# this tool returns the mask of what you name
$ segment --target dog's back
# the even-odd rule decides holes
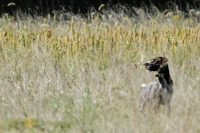
[[[140,106],[140,111],[142,111],[146,103],[147,102],[151,104],[152,105],[154,105],[159,104],[161,91],[162,91],[162,85],[158,82],[150,82],[150,83],[146,85],[144,84],[143,83],[142,88],[140,92],[140,98],[139,102]]]

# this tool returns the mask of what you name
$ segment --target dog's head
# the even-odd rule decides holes
[[[152,59],[150,60],[152,61],[144,63],[145,68],[150,71],[159,71],[160,69],[161,68],[166,65],[166,64],[168,61],[169,60],[165,57],[157,57]]]

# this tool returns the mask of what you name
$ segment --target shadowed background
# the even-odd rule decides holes
[[[36,12],[39,14],[43,14],[44,15],[48,13],[52,13],[53,10],[64,10],[71,11],[75,13],[86,13],[93,8],[94,10],[99,8],[98,7],[102,4],[104,4],[108,7],[110,7],[116,4],[120,4],[125,6],[144,7],[151,7],[151,5],[155,5],[159,10],[172,9],[176,6],[178,6],[180,10],[189,11],[190,8],[199,8],[200,2],[195,0],[177,0],[173,1],[167,0],[25,0],[4,0],[0,1],[0,14],[9,12],[11,14],[17,10],[15,9],[19,9],[24,12],[28,13],[32,13],[32,14]],[[7,5],[12,2],[16,4],[16,6],[7,6]]]

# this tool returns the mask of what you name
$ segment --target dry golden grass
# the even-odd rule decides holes
[[[198,16],[186,18],[181,18],[181,15],[173,15],[161,13],[156,16],[151,16],[148,20],[143,11],[138,11],[138,18],[130,18],[125,15],[112,14],[94,15],[89,22],[79,16],[72,15],[70,21],[65,21],[57,20],[57,16],[44,18],[36,17],[35,19],[27,17],[16,21],[9,21],[9,17],[0,17],[0,106],[0,132],[70,132],[74,133],[81,132],[85,132],[89,133],[96,132],[110,132],[128,133],[132,132],[145,133],[149,132],[156,133],[179,133],[196,133],[200,132],[199,122],[200,124],[200,77],[199,73],[200,67],[200,25],[198,22]],[[146,71],[142,65],[144,61],[148,60],[153,57],[162,55],[168,57],[170,70],[174,83],[174,93],[172,103],[172,111],[170,117],[166,116],[163,109],[157,116],[148,110],[146,117],[138,112],[138,95],[141,83],[147,83],[155,80],[155,74]]]

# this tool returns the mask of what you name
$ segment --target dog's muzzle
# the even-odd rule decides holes
[[[149,63],[145,63],[145,68],[150,71],[157,71],[158,70],[160,66],[155,64]]]

